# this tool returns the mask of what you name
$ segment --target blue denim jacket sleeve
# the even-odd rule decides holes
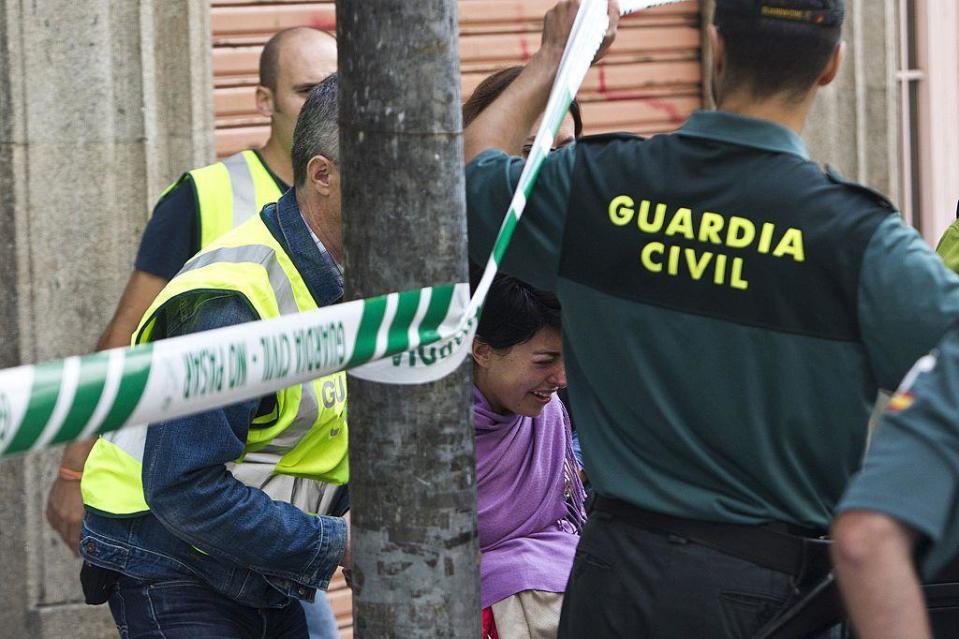
[[[310,515],[285,502],[275,501],[259,489],[248,487],[235,479],[225,466],[243,453],[248,428],[261,400],[250,400],[205,413],[154,424],[147,431],[142,474],[146,500],[156,518],[174,535],[208,555],[229,561],[265,575],[290,580],[311,588],[325,589],[344,552],[347,537],[346,524],[342,518]],[[256,317],[243,299],[234,295],[219,295],[205,298],[189,311],[167,319],[168,337],[244,323]]]

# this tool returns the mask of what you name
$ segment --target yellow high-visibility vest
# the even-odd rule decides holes
[[[948,227],[938,243],[936,250],[948,268],[959,273],[959,221],[956,221]]]
[[[240,482],[266,491],[274,500],[286,501],[309,513],[326,513],[335,493],[329,486],[344,484],[349,478],[347,449],[348,435],[346,416],[347,394],[345,373],[341,372],[278,392],[274,414],[258,417],[250,427],[243,456],[227,467]],[[262,320],[318,308],[294,264],[258,214],[197,254],[161,292],[145,315],[134,337],[134,344],[153,341],[158,313],[170,302],[192,292],[228,292],[241,294]],[[148,512],[141,477],[146,426],[119,430],[98,439],[85,465],[81,488],[85,505],[107,516],[130,516]]]
[[[278,201],[282,194],[274,179],[254,151],[246,150],[228,157],[216,163],[189,172],[195,186],[200,229],[199,248],[204,248],[229,230],[236,228],[258,214],[266,204]]]

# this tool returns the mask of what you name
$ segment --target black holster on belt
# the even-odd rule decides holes
[[[758,639],[800,639],[823,631],[845,620],[847,616],[835,579],[831,573],[762,629]],[[923,584],[923,592],[934,637],[938,639],[951,639],[959,635],[959,556],[932,580]]]
[[[802,639],[819,634],[845,621],[847,616],[834,575],[830,571],[819,582],[814,584],[806,590],[802,590],[778,615],[764,626],[757,634],[757,639]]]
[[[80,579],[86,605],[99,605],[107,602],[115,585],[119,579],[120,574],[114,571],[94,565],[84,561],[80,573]]]

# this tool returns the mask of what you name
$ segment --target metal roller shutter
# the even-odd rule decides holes
[[[702,104],[700,1],[693,0],[651,10],[625,20],[616,43],[604,63],[591,70],[580,94],[587,134],[620,129],[645,134],[672,130]],[[335,11],[333,1],[304,2],[300,0],[212,0],[212,15],[217,155],[222,156],[263,143],[269,123],[255,111],[253,98],[259,53],[264,41],[279,29],[308,24],[325,30],[335,30]],[[464,98],[489,73],[502,67],[523,62],[538,47],[542,17],[555,0],[460,0],[460,47]]]
[[[579,95],[587,134],[623,130],[646,134],[673,130],[702,103],[701,36],[700,1],[690,1],[656,9],[626,19],[613,49],[601,65],[591,70]],[[330,31],[336,30],[334,2],[291,0],[211,0],[212,10],[215,124],[217,154],[221,157],[263,143],[268,133],[268,121],[256,112],[253,99],[260,51],[264,42],[276,31],[289,27],[307,25]],[[491,71],[525,61],[538,47],[542,17],[555,0],[460,0],[460,48],[464,99]],[[344,638],[352,637],[351,598],[339,574],[328,592]]]

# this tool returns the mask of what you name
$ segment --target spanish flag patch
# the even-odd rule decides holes
[[[913,404],[914,398],[910,392],[901,392],[895,394],[890,400],[887,405],[887,412],[898,412],[904,410]]]

